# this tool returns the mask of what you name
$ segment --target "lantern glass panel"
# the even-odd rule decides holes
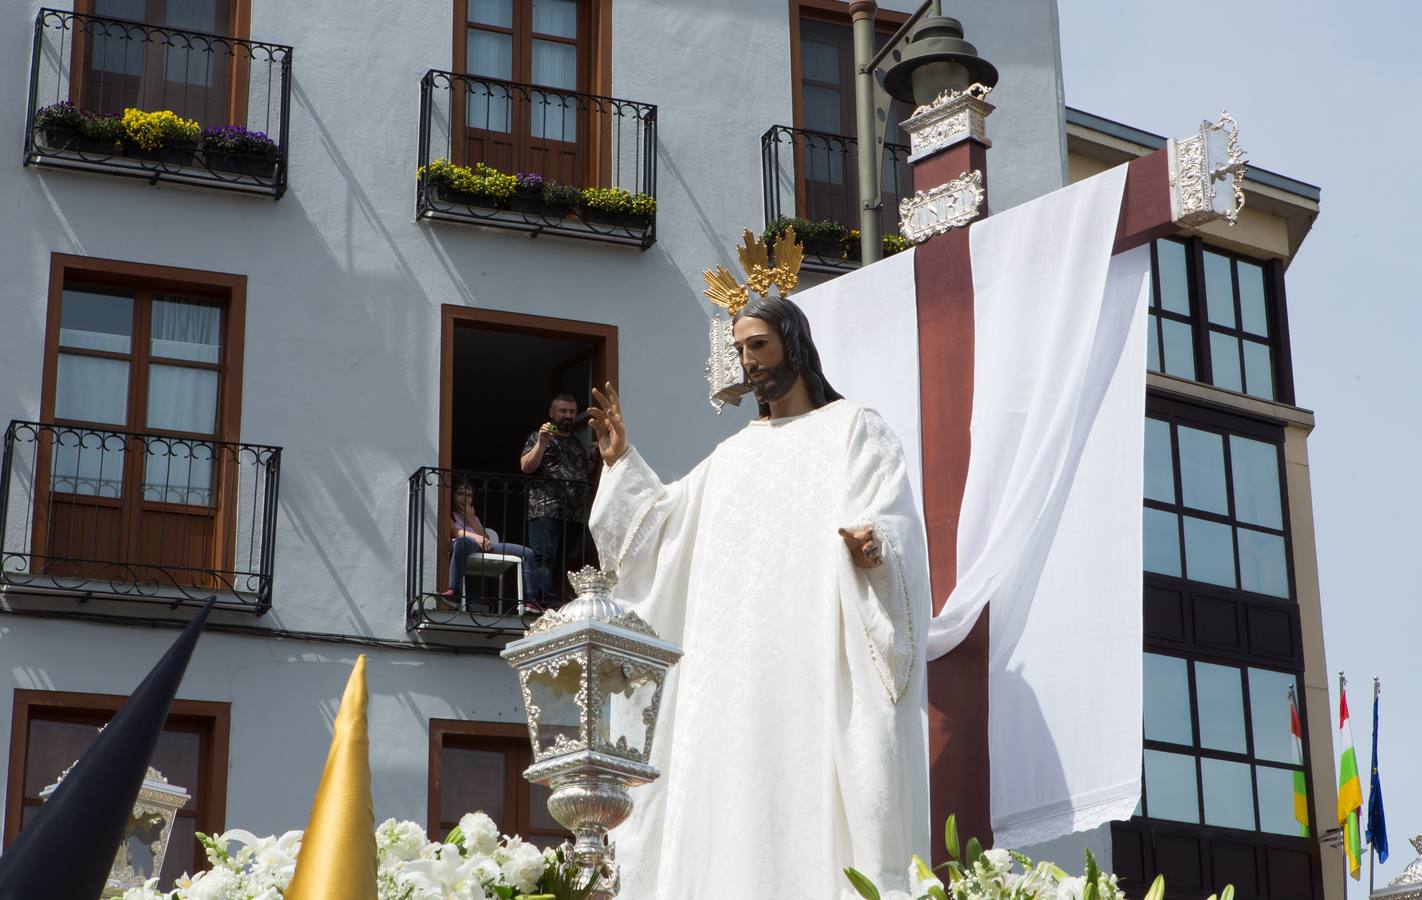
[[[578,699],[583,682],[584,670],[582,660],[577,657],[566,657],[549,663],[525,674],[525,684],[531,704],[538,709],[538,721],[534,743],[535,754],[540,758],[551,752],[561,752],[570,741],[577,748],[582,738],[582,709]],[[563,746],[559,746],[561,737]]]
[[[596,673],[600,709],[595,712],[596,744],[624,753],[628,750],[634,751],[639,759],[647,749],[648,737],[647,714],[654,700],[658,686],[657,673],[651,668],[617,657],[603,657],[598,662]]]

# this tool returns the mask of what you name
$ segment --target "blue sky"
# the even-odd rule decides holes
[[[1287,289],[1298,404],[1317,413],[1309,448],[1327,654],[1336,712],[1336,671],[1346,671],[1360,764],[1369,759],[1371,678],[1382,678],[1382,724],[1379,754],[1393,855],[1376,873],[1382,887],[1415,857],[1407,838],[1422,832],[1422,767],[1416,763],[1422,743],[1419,587],[1416,571],[1422,487],[1419,471],[1422,298],[1418,296],[1422,178],[1416,157],[1422,144],[1422,8],[1402,1],[1342,4],[1204,0],[1186,5],[1059,0],[1066,103],[1162,135],[1184,136],[1225,107],[1239,120],[1241,141],[1254,164],[1322,187],[1321,215],[1287,273]],[[1349,900],[1366,897],[1366,865],[1361,885],[1350,885]]]

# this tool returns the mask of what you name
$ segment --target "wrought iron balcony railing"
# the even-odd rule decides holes
[[[292,47],[44,8],[35,19],[24,157],[25,164],[103,173],[280,197],[287,188]],[[182,128],[143,137],[144,147],[123,124],[125,109],[149,113],[168,112],[197,124],[200,135],[180,133]]]
[[[585,525],[594,487],[584,482],[421,466],[409,477],[406,608],[407,630],[463,631],[493,635],[521,632],[541,610],[559,605],[571,596],[565,573],[596,561],[596,552]],[[466,491],[480,524],[496,541],[487,548],[469,539],[461,546],[455,542],[452,508],[458,495]]]
[[[274,542],[281,449],[276,447],[15,420],[6,429],[0,475],[0,581],[9,590],[150,601],[176,606],[197,603],[216,592],[223,607],[263,613],[271,607]]]
[[[834,272],[857,268],[860,262],[857,140],[849,137],[778,125],[770,127],[761,139],[764,204],[767,228],[779,228],[775,223],[798,218],[797,232],[806,247],[805,269]],[[912,181],[908,164],[909,146],[886,143],[881,189],[881,230],[884,235],[898,236],[898,202],[911,189]]]
[[[617,243],[648,249],[656,240],[656,105],[435,70],[422,78],[417,191],[417,219],[458,222]],[[517,188],[506,178],[481,178],[483,165],[505,176],[519,176]],[[458,175],[460,166],[472,171]]]

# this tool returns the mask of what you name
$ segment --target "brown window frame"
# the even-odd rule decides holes
[[[796,130],[805,129],[801,39],[802,21],[810,21],[850,28],[852,24],[848,3],[837,0],[789,0],[790,61],[792,88],[792,124]],[[808,215],[807,179],[808,167],[798,141],[795,145],[794,170],[796,174],[795,197],[795,212],[797,216]],[[878,8],[875,18],[875,31],[878,36],[890,37],[908,20],[909,14]],[[848,97],[842,101],[842,112],[847,109],[852,114],[854,101],[851,83]],[[846,172],[845,189],[849,187],[851,177],[857,180],[857,172]],[[856,228],[858,223],[846,223],[846,228]],[[897,230],[886,225],[885,233]],[[856,138],[856,134],[846,134],[844,138]],[[892,137],[892,130],[886,133]]]
[[[49,711],[55,720],[91,718],[105,723],[129,698],[121,695],[37,690],[16,688],[14,692],[3,833],[5,846],[10,846],[19,834],[25,804],[24,781],[30,725],[36,711]],[[195,830],[208,834],[219,834],[225,830],[231,715],[231,704],[227,702],[174,699],[165,726],[195,726],[199,729],[201,786],[196,794],[197,808],[191,815],[195,820]],[[195,838],[193,851],[196,862],[204,859],[202,848]],[[192,793],[195,786],[181,785]]]
[[[502,834],[518,835],[526,840],[537,838],[561,839],[570,836],[563,832],[532,828],[530,815],[531,787],[521,774],[533,760],[528,726],[522,723],[494,722],[467,720],[431,719],[429,725],[430,743],[427,815],[427,830],[431,840],[442,840],[454,823],[445,824],[440,815],[443,783],[443,750],[448,745],[510,754],[510,761],[505,774],[505,808],[512,811],[513,822],[498,822]]]
[[[251,62],[250,56],[239,53],[233,48],[227,73],[226,98],[226,122],[199,122],[204,128],[228,125],[245,126],[248,107],[248,84]],[[73,49],[70,66],[70,102],[85,109],[83,87],[85,83],[88,35],[86,29],[76,28],[73,38]],[[216,33],[217,37],[241,41],[250,40],[251,0],[230,0],[229,16],[224,29]],[[95,0],[75,0],[74,13],[94,17]],[[145,59],[143,78],[154,77],[161,67]],[[156,20],[149,15],[157,6],[158,0],[146,0],[145,24]],[[154,25],[160,29],[169,26]]]
[[[573,39],[533,32],[531,22],[532,0],[513,0],[513,25],[510,29],[468,22],[468,0],[453,0],[451,69],[458,74],[468,74],[467,33],[472,29],[511,35],[513,39],[512,84],[532,84],[531,58],[532,42],[534,38],[576,45],[580,54],[576,85],[571,92],[601,96],[611,95],[612,29],[611,0],[579,0],[577,37]],[[580,111],[575,143],[582,157],[580,168],[583,183],[572,186],[588,187],[607,183],[611,172],[611,133],[600,117],[589,111]],[[455,135],[472,130],[465,127],[465,101],[462,82],[455,81],[451,86],[451,133]],[[516,146],[528,146],[534,141],[528,124],[515,109],[511,112],[510,141]],[[478,160],[468,159],[468,138],[452,137],[450,151],[453,163],[472,164]]]
[[[51,254],[51,262],[39,417],[43,422],[101,431],[114,430],[197,441],[235,442],[239,439],[245,334],[246,276],[57,253]],[[130,365],[126,422],[122,425],[55,419],[63,296],[66,284],[134,290],[134,330],[126,359]],[[151,320],[141,307],[151,307],[151,295],[166,291],[222,303],[222,345],[217,365],[163,359],[162,365],[187,365],[218,370],[218,384],[214,434],[204,434],[148,428],[142,417],[147,415],[146,391],[150,361],[148,332],[142,330]],[[213,515],[214,568],[228,567],[226,536],[235,525],[236,506],[228,502],[236,485],[215,477],[213,506],[200,508],[141,499],[142,466],[125,466],[123,499],[115,502],[93,497],[94,505],[132,505],[123,515],[138,516],[145,507],[178,506],[195,515]],[[50,454],[41,453],[37,466],[31,554],[36,558],[45,556],[50,487]],[[65,347],[64,353],[117,358],[116,354]],[[146,303],[139,300],[141,294],[150,295]]]

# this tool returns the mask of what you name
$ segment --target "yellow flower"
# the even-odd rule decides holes
[[[196,142],[200,133],[200,124],[195,120],[181,118],[168,109],[150,113],[134,108],[126,108],[123,113],[122,120],[125,136],[142,149],[152,151],[169,144],[181,142]]]

